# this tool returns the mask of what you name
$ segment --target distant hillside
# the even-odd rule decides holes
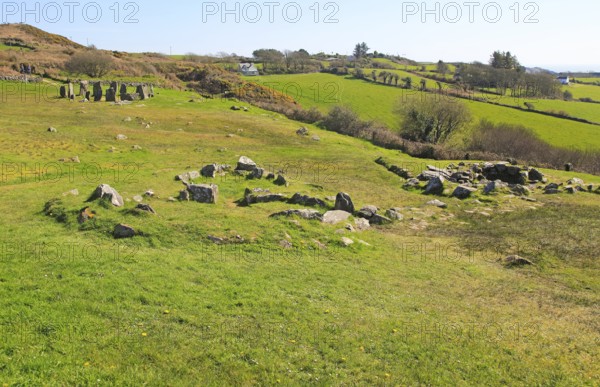
[[[65,37],[47,32],[27,24],[4,24],[0,26],[0,40],[3,44],[10,45],[11,43],[24,44],[34,49],[43,48],[49,48],[49,46],[55,46],[68,47],[78,49],[84,48],[85,47],[70,40]]]

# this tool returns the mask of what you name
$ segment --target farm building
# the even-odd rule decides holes
[[[255,65],[252,63],[240,63],[239,66],[239,70],[243,75],[248,76],[258,76],[259,72]]]
[[[570,80],[569,76],[559,76],[557,79],[560,83],[564,85],[568,85],[570,84]]]

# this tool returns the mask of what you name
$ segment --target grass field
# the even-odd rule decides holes
[[[573,94],[574,98],[591,98],[596,101],[600,101],[600,87],[592,85],[571,84],[567,89]]]
[[[411,98],[427,98],[417,91],[410,91],[390,86],[386,86],[352,78],[319,73],[319,74],[281,75],[254,78],[258,82],[264,84],[286,93],[299,101],[302,106],[307,107],[316,106],[325,113],[335,104],[343,104],[353,107],[364,119],[378,121],[392,128],[398,128],[399,122],[394,110],[400,100]],[[516,125],[524,125],[534,130],[542,139],[556,146],[600,149],[600,127],[536,114],[479,102],[461,100],[470,108],[476,121],[484,118],[496,122],[504,122]],[[593,104],[567,105],[571,103],[564,102],[560,104],[563,108],[572,106],[576,106],[587,113],[582,118],[597,118],[597,105]],[[414,84],[418,84],[418,77],[411,74]],[[428,87],[434,87],[433,81],[428,81]],[[436,97],[428,95],[431,99]],[[576,112],[571,115],[578,116]]]
[[[14,46],[10,46],[0,43],[0,51],[29,51],[32,49],[28,48],[18,47]]]
[[[3,169],[0,184],[0,309],[0,382],[4,385],[308,385],[596,385],[600,382],[598,361],[600,287],[597,258],[600,196],[592,194],[537,196],[535,204],[501,194],[464,201],[443,197],[450,207],[444,210],[424,205],[430,198],[400,188],[404,182],[372,162],[379,156],[416,171],[435,163],[380,149],[366,142],[307,126],[322,139],[319,143],[294,134],[301,124],[253,107],[248,113],[228,109],[239,102],[216,100],[190,103],[191,93],[157,89],[157,98],[119,107],[106,103],[84,104],[51,99],[31,100],[15,94],[4,95],[0,104],[0,151]],[[338,227],[297,219],[272,219],[271,214],[294,206],[280,203],[237,207],[246,187],[261,187],[288,194],[298,192],[323,197],[349,191],[357,205],[375,204],[382,208],[401,207],[406,219],[401,222],[359,233],[346,233],[356,244],[344,249]],[[212,162],[234,164],[242,154],[271,169],[287,169],[292,186],[280,188],[269,182],[218,178],[220,198],[215,206],[168,201],[183,187],[173,176]],[[113,185],[127,199],[124,209],[85,200],[102,183]],[[536,266],[509,270],[496,261],[513,252],[535,261]],[[115,223],[128,223],[144,234],[130,240],[114,240],[110,234]],[[157,196],[146,200],[159,215],[136,214],[134,196],[153,188]],[[545,170],[550,181],[562,182],[576,175],[591,183],[600,183],[599,177]],[[87,205],[97,212],[94,221],[79,226],[75,214]],[[245,244],[216,246],[206,236],[245,239]],[[399,90],[361,83],[357,88],[384,94]],[[55,197],[61,200],[52,210],[54,218],[43,214],[44,204]],[[343,99],[353,94],[354,81],[343,81]],[[60,164],[58,159],[78,156],[82,164]],[[128,141],[115,141],[117,134],[126,134]],[[319,74],[317,81],[328,82],[333,79]],[[80,195],[62,195],[76,187]],[[291,251],[283,247],[282,240],[293,244]],[[48,126],[55,126],[59,133],[47,133]]]

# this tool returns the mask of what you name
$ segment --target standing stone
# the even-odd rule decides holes
[[[148,94],[146,87],[143,85],[138,85],[137,88],[136,92],[139,96],[141,100],[149,99]]]
[[[96,82],[93,86],[93,91],[94,101],[97,102],[101,101],[102,99],[102,93],[103,95],[102,87],[100,82]]]
[[[152,99],[155,95],[154,89],[153,85],[150,85],[150,89],[149,94],[151,98],[152,96]]]
[[[69,94],[67,95],[69,99],[74,99],[75,96],[74,91],[74,87],[72,83],[70,81],[67,86],[68,89],[67,93]]]
[[[355,208],[352,200],[348,194],[346,193],[339,193],[336,198],[335,210],[340,211],[344,211],[352,214],[355,212]]]
[[[106,102],[116,102],[116,90],[111,87],[112,88],[108,88],[106,92]]]
[[[88,101],[90,101],[91,97],[91,93],[88,89],[88,91],[86,91],[85,95],[85,99]]]
[[[115,93],[116,94],[119,89],[119,85],[118,82],[114,81],[110,83],[110,87],[114,89]]]
[[[79,96],[86,96],[88,91],[88,81],[81,81],[80,83]]]
[[[67,98],[67,92],[66,85],[65,87],[64,85],[60,87],[60,97],[63,98]]]
[[[124,82],[120,87],[120,91],[121,99],[123,99],[123,96],[127,94],[127,86]]]
[[[572,163],[569,163],[565,164],[565,171],[570,172],[574,171],[573,170],[573,165]]]

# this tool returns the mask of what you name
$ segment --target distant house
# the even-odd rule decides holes
[[[565,85],[569,85],[570,83],[570,77],[568,76],[560,76],[556,79],[562,84]]]
[[[239,66],[239,71],[245,76],[258,76],[259,72],[255,65],[252,63],[240,63]]]

